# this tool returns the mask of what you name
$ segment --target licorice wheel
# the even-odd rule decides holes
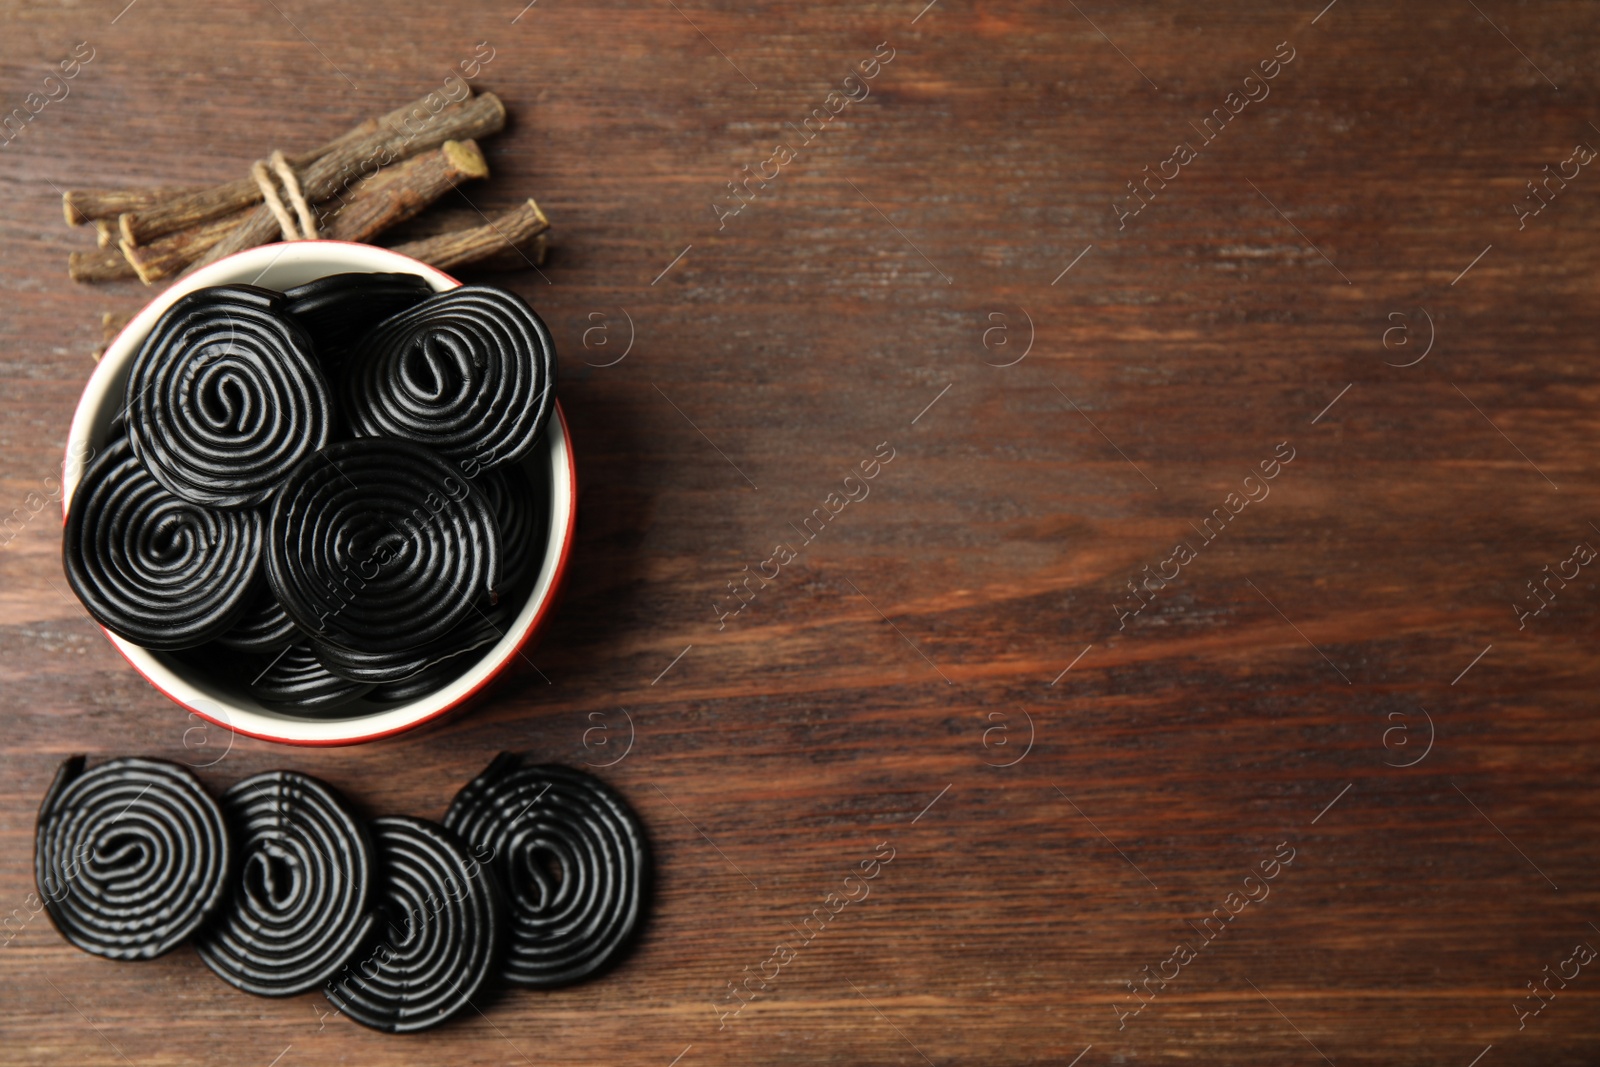
[[[316,363],[311,342],[299,325],[282,313],[283,297],[274,291],[244,284],[201,288],[177,301],[158,321],[134,356],[126,387],[131,443],[153,477],[172,493],[193,503],[214,507],[244,507],[264,504],[294,465],[329,442],[333,416],[330,388]]]
[[[381,321],[413,306],[430,296],[434,291],[427,281],[415,274],[350,272],[326,276],[284,291],[284,311],[304,328],[311,337],[322,365],[327,368],[340,362],[345,352]]]
[[[521,463],[512,463],[482,472],[474,482],[489,502],[501,535],[503,566],[501,589],[508,594],[520,591],[524,582],[533,572],[544,547],[546,538],[544,497],[535,494],[527,472]]]
[[[526,457],[538,439],[552,410],[556,362],[553,338],[535,312],[517,295],[490,287],[464,286],[440,293],[380,324],[350,355],[342,369],[341,391],[350,427],[357,436],[384,436],[416,441],[431,447],[470,474]]]
[[[492,513],[471,482],[428,449],[406,441],[372,438],[336,443],[304,461],[290,476],[273,503],[268,540],[267,573],[275,595],[294,621],[317,640],[360,652],[391,653],[418,648],[445,636],[493,594],[499,582],[500,542]]]
[[[492,875],[474,859],[460,836],[438,824],[405,815],[376,818],[369,826],[376,850],[378,877],[374,892],[380,920],[371,937],[323,990],[330,1003],[357,1022],[379,1030],[396,1033],[418,1031],[441,1023],[463,1008],[481,990],[498,966],[505,921],[503,897]]]
[[[274,653],[295,641],[299,636],[299,631],[275,597],[263,575],[259,581],[255,592],[240,617],[229,630],[217,638],[217,643],[231,650],[249,653]]]
[[[405,703],[431,695],[457,679],[472,665],[472,657],[460,656],[436,662],[405,679],[376,686],[366,696],[373,703],[386,704]]]
[[[123,440],[104,449],[88,467],[73,496],[63,536],[63,562],[68,581],[91,617],[115,634],[149,649],[172,650],[197,646],[227,632],[244,611],[261,562],[264,521],[256,510],[214,510],[177,498],[153,478]]]
[[[360,652],[313,640],[311,647],[318,660],[332,673],[351,680],[379,685],[401,682],[436,664],[461,657],[466,653],[492,645],[506,634],[521,607],[504,601],[492,608],[475,608],[462,623],[441,639],[416,649],[383,653]]]
[[[622,957],[645,918],[652,864],[644,828],[626,801],[598,778],[560,765],[520,766],[520,757],[504,752],[455,796],[444,818],[445,824],[460,833],[478,855],[487,855],[506,893],[510,915],[510,933],[503,978],[518,985],[548,988],[592,977]]]
[[[333,674],[318,660],[309,644],[302,642],[287,647],[271,657],[248,682],[247,689],[257,700],[282,710],[305,714],[331,711],[362,697],[372,688],[371,683],[355,681]]]
[[[369,904],[375,878],[372,843],[366,828],[337,791],[317,778],[282,769],[252,776],[234,785],[223,795],[221,804],[238,860],[227,900],[195,943],[198,953],[215,974],[236,987],[262,996],[286,996],[317,988],[334,976],[367,940],[377,919]]]
[[[35,871],[39,894],[54,925],[69,942],[87,952],[115,959],[149,959],[167,952],[199,928],[223,900],[230,863],[229,839],[220,807],[191,772],[170,762],[130,757],[113,759],[86,771],[84,756],[73,756],[62,765],[40,809],[36,833]]]

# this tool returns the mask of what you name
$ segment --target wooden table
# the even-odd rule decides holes
[[[69,753],[140,753],[197,763],[215,788],[281,765],[323,775],[375,813],[439,816],[452,793],[502,748],[599,770],[648,821],[661,874],[652,919],[636,952],[608,978],[547,995],[513,991],[422,1037],[386,1037],[322,1015],[321,996],[260,1000],[222,985],[187,948],[138,966],[86,957],[33,917],[1,952],[0,1062],[102,1064],[1073,1064],[1592,1064],[1600,1053],[1600,963],[1558,979],[1580,942],[1600,947],[1596,572],[1574,546],[1600,545],[1595,288],[1600,176],[1573,160],[1575,144],[1599,147],[1595,8],[1577,3],[1122,4],[600,5],[219,4],[95,1],[56,8],[10,3],[0,15],[6,111],[84,41],[94,58],[3,152],[3,512],[51,480],[106,312],[128,315],[150,296],[140,285],[72,286],[63,261],[88,238],[61,225],[59,188],[233,178],[274,146],[300,150],[429,89],[486,42],[494,55],[476,80],[512,109],[473,202],[491,212],[534,194],[555,222],[545,272],[509,276],[556,332],[583,488],[568,594],[532,671],[453,725],[352,749],[310,751],[208,735],[131,672],[65,591],[50,507],[1,550],[0,910],[27,908],[33,815],[55,767]],[[846,874],[890,852],[867,896],[839,906]],[[839,911],[807,942],[797,930],[817,907]],[[870,482],[846,477],[877,453],[893,457]]]

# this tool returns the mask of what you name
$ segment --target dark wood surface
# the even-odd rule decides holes
[[[652,917],[638,950],[606,979],[551,994],[509,992],[428,1035],[390,1038],[320,1014],[320,995],[265,1001],[224,987],[186,947],[146,965],[112,964],[72,950],[39,915],[0,950],[0,1062],[111,1064],[839,1063],[1592,1064],[1600,1054],[1600,964],[1585,968],[1518,1029],[1530,982],[1600,937],[1596,869],[1600,588],[1588,566],[1519,629],[1529,584],[1600,538],[1595,295],[1600,174],[1586,166],[1519,230],[1526,184],[1600,139],[1595,70],[1600,13],[1586,3],[1214,4],[897,3],[857,6],[595,3],[356,4],[5,3],[0,63],[7,112],[83,40],[95,58],[0,156],[1,513],[47,489],[106,313],[131,314],[150,294],[137,285],[73,287],[63,264],[90,236],[61,225],[59,188],[230,179],[275,146],[298,151],[429,89],[485,40],[496,52],[475,82],[506,100],[512,124],[485,146],[494,177],[468,193],[486,211],[535,195],[555,223],[545,273],[509,276],[555,330],[583,488],[568,594],[531,672],[452,725],[362,747],[314,751],[208,736],[131,672],[65,592],[49,507],[0,550],[0,911],[27,909],[34,809],[65,755],[138,753],[202,763],[213,787],[284,765],[322,775],[376,813],[431,816],[501,748],[591,765],[623,791],[647,820],[661,872]],[[883,41],[895,57],[777,178],[719,231],[729,181],[758,166]],[[895,857],[736,1017],[728,997],[882,841]],[[794,530],[884,441],[894,460],[807,545]],[[1295,58],[1207,145],[1195,127],[1285,42]],[[1285,442],[1295,458],[1208,544],[1195,528]],[[1294,857],[1213,943],[1195,929],[1260,862]],[[783,541],[800,555],[720,630],[714,606]],[[1114,206],[1186,141],[1202,150],[1122,229]],[[1180,541],[1198,554],[1137,616],[1127,582],[1164,567]],[[1132,991],[1183,942],[1199,951],[1136,1016]]]

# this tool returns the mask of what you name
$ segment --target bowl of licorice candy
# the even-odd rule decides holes
[[[575,520],[575,477],[567,427],[555,395],[556,355],[550,332],[524,299],[504,289],[467,284],[387,249],[330,240],[261,246],[221,260],[182,279],[135,316],[105,352],[82,394],[69,434],[63,479],[63,565],[72,590],[118,651],[158,690],[199,716],[249,736],[297,744],[348,744],[396,734],[459,710],[520,660],[549,617],[565,567]]]

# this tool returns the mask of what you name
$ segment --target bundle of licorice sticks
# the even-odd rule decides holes
[[[276,150],[252,165],[243,177],[214,186],[68,190],[62,197],[67,224],[94,227],[98,249],[69,255],[69,274],[74,281],[97,282],[137,278],[149,286],[248,248],[280,240],[326,239],[372,243],[379,234],[410,220],[465,182],[488,177],[488,166],[476,140],[501,131],[507,118],[503,103],[492,93],[473,94],[463,81],[453,99],[436,92],[355,127],[319,148],[293,156]],[[457,205],[429,212],[435,226],[422,219],[408,228],[417,232],[393,250],[445,270],[470,264],[493,269],[520,269],[542,265],[550,222],[533,199],[491,218],[458,192]]]

